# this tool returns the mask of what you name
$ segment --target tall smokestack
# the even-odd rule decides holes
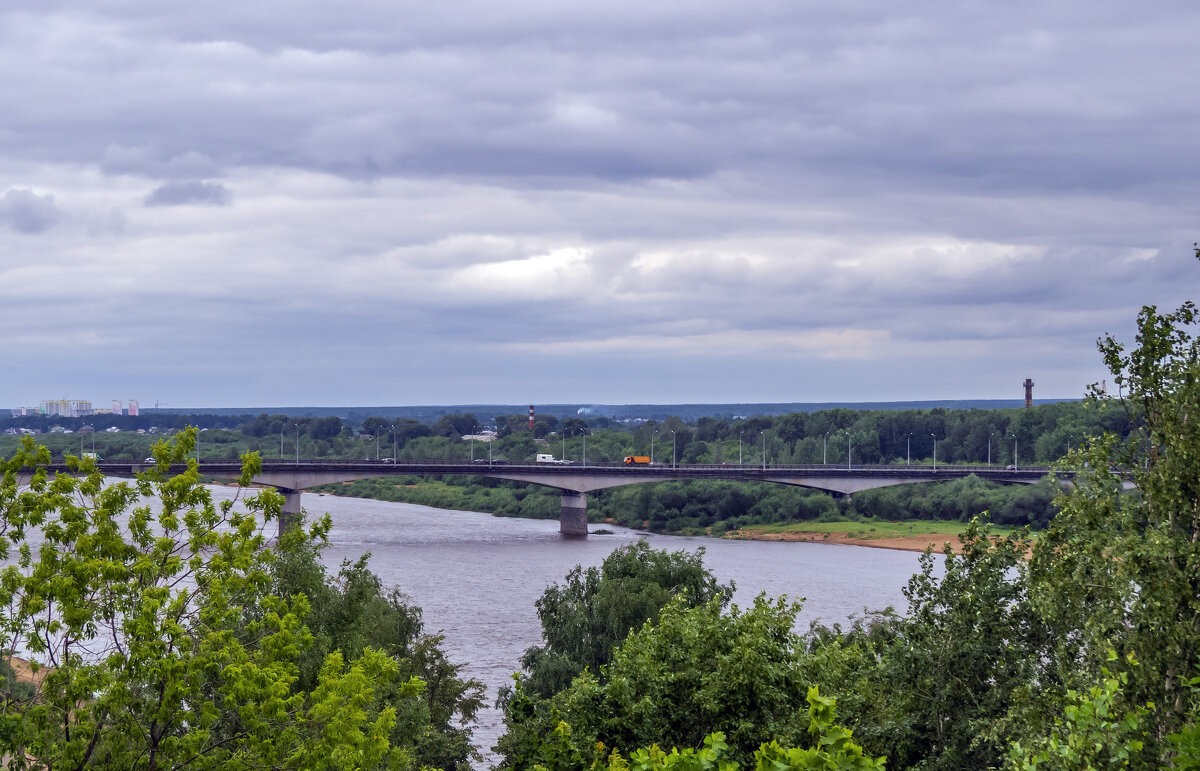
[[[1028,408],[1032,407],[1032,391],[1034,383],[1029,377],[1024,381],[1025,397],[1025,407]]]
[[[529,428],[532,433],[534,426],[534,422],[535,418],[534,411],[534,405],[530,405],[529,410]]]

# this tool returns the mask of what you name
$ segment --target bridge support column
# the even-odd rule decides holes
[[[563,536],[586,536],[588,532],[587,527],[587,497],[586,493],[570,491],[564,491],[561,497],[560,532]]]
[[[301,497],[302,491],[285,488],[275,488],[284,496],[285,500],[278,522],[277,537],[281,537],[289,530],[298,525],[301,519]]]

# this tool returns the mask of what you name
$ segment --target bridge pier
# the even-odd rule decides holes
[[[298,525],[301,520],[301,490],[282,487],[276,487],[277,491],[284,496],[285,501],[278,520],[277,538],[281,538],[289,530]]]
[[[586,493],[571,491],[563,491],[561,498],[560,533],[564,536],[587,536],[587,497]]]

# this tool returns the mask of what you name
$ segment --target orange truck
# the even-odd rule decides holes
[[[649,456],[625,456],[623,461],[625,465],[648,465],[652,462]]]

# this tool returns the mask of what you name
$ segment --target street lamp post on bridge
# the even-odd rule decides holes
[[[822,465],[827,465],[827,441],[830,431],[826,431],[823,438],[823,446]]]
[[[1013,470],[1018,470],[1019,466],[1018,455],[1018,437],[1013,433],[1010,437],[1014,439],[1013,464]]]
[[[300,429],[300,424],[295,422],[296,434],[296,440],[295,445],[296,449],[295,464],[299,465],[299,451]]]
[[[933,446],[932,467],[935,472],[937,467],[936,462],[936,450],[937,440],[935,434],[931,433],[930,435],[933,439]]]
[[[909,432],[906,436],[906,465],[911,465],[911,438],[912,432]]]

